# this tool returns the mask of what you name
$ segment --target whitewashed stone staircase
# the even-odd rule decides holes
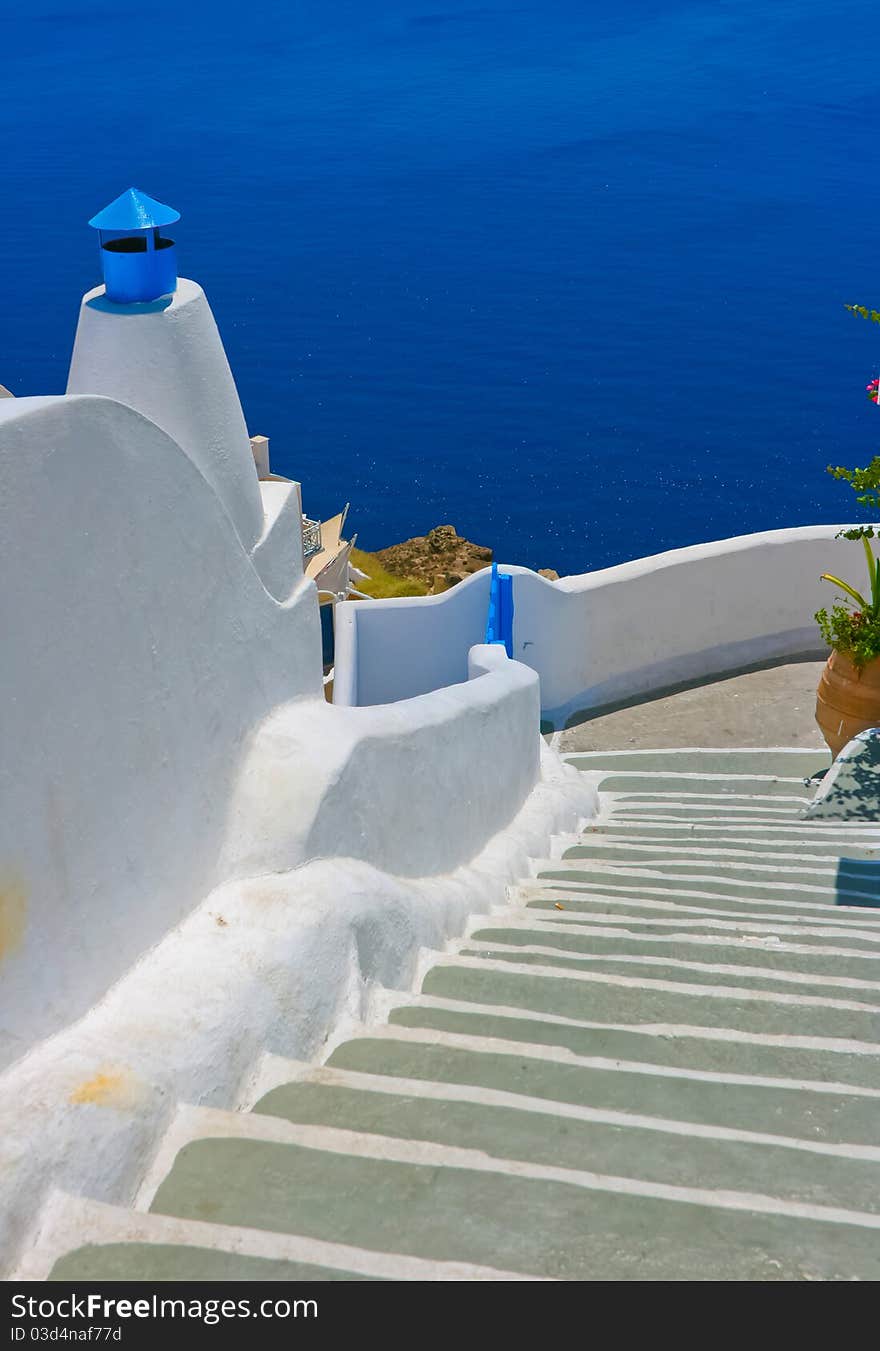
[[[810,794],[802,779],[827,761],[818,753],[794,751],[663,751],[571,756],[601,786],[603,814],[560,858],[538,865],[503,913],[474,919],[465,937],[431,958],[418,994],[395,997],[386,1021],[340,1043],[320,1067],[265,1058],[255,1101],[232,1113],[184,1106],[179,1112],[132,1211],[57,1195],[47,1210],[38,1242],[20,1274],[58,1279],[879,1279],[880,1269],[880,909],[868,908],[869,894],[836,890],[837,858],[880,856],[880,826],[801,823],[797,815]]]

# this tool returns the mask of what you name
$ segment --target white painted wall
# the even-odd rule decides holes
[[[68,380],[68,394],[98,394],[114,398],[141,412],[170,435],[198,467],[225,506],[247,551],[251,549],[264,533],[263,511],[255,463],[239,398],[214,318],[201,286],[181,277],[173,295],[149,303],[125,306],[107,300],[102,285],[83,296]]]
[[[484,642],[489,590],[489,570],[477,574],[439,596],[344,602],[336,606],[334,701],[337,705],[374,705],[411,697],[467,679],[468,649]]]
[[[9,1060],[27,1043],[83,1012],[131,962],[221,880],[218,868],[236,771],[254,727],[284,700],[321,693],[320,636],[314,588],[301,578],[284,606],[268,595],[220,502],[195,466],[163,431],[127,407],[101,397],[7,399],[0,403],[0,631],[4,635],[0,734],[0,948],[5,947],[0,985],[1,1060]]]
[[[251,553],[253,563],[268,591],[278,600],[285,600],[303,577],[302,518],[301,489],[298,483],[291,481],[260,481],[259,486],[264,513],[264,527],[262,535]]]
[[[228,877],[283,870],[304,859],[335,856],[368,861],[399,877],[423,877],[446,873],[473,858],[515,815],[541,777],[538,676],[522,664],[509,661],[502,648],[476,648],[474,679],[382,708],[337,708],[323,702],[303,713],[296,707],[284,707],[264,723],[251,743],[230,813],[224,870]]]
[[[833,588],[818,579],[826,570],[859,580],[864,566],[859,546],[833,538],[841,527],[823,525],[765,532],[676,550],[607,569],[551,582],[524,568],[505,568],[515,575],[514,654],[540,674],[543,716],[558,723],[577,710],[597,707],[694,678],[728,672],[758,661],[824,652],[812,614],[833,599]],[[437,597],[346,603],[337,607],[337,655],[334,697],[339,704],[373,705],[405,698],[462,678],[469,647],[482,639],[488,600],[488,570]]]

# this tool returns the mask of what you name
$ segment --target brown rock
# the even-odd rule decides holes
[[[425,538],[426,545],[433,551],[446,550],[453,548],[459,543],[459,538],[453,525],[442,525],[432,529]]]
[[[558,572],[551,568],[538,569],[538,575],[552,581],[555,581],[560,579]]]
[[[453,525],[445,524],[434,528],[425,537],[416,537],[378,551],[376,556],[385,568],[396,576],[414,578],[422,582],[436,594],[455,584],[464,578],[486,567],[492,561],[493,553],[491,547],[475,544],[458,535]]]

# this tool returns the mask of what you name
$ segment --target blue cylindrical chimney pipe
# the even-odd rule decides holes
[[[119,304],[145,303],[175,292],[177,285],[177,261],[174,241],[161,234],[161,228],[179,220],[181,214],[136,188],[130,188],[90,220],[88,224],[99,231],[101,261],[107,299]]]

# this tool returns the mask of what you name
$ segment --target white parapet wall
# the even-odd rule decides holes
[[[465,864],[507,825],[541,778],[538,679],[525,665],[509,661],[502,647],[473,648],[471,678],[430,693],[381,708],[337,708],[321,702],[303,718],[297,708],[285,707],[265,721],[251,743],[230,809],[225,872],[228,877],[289,869],[292,860],[339,857],[368,861],[399,877],[437,876]]]
[[[514,657],[540,674],[542,715],[559,726],[573,712],[600,707],[697,678],[724,674],[764,661],[823,654],[823,646],[812,614],[834,598],[833,588],[819,579],[824,571],[859,578],[864,564],[859,546],[835,538],[841,526],[819,525],[759,533],[685,548],[553,582],[518,566],[502,569],[514,573]],[[437,597],[347,602],[337,607],[337,646],[334,697],[339,704],[371,705],[409,697],[463,679],[469,648],[483,636],[488,602],[489,573],[486,569]]]

